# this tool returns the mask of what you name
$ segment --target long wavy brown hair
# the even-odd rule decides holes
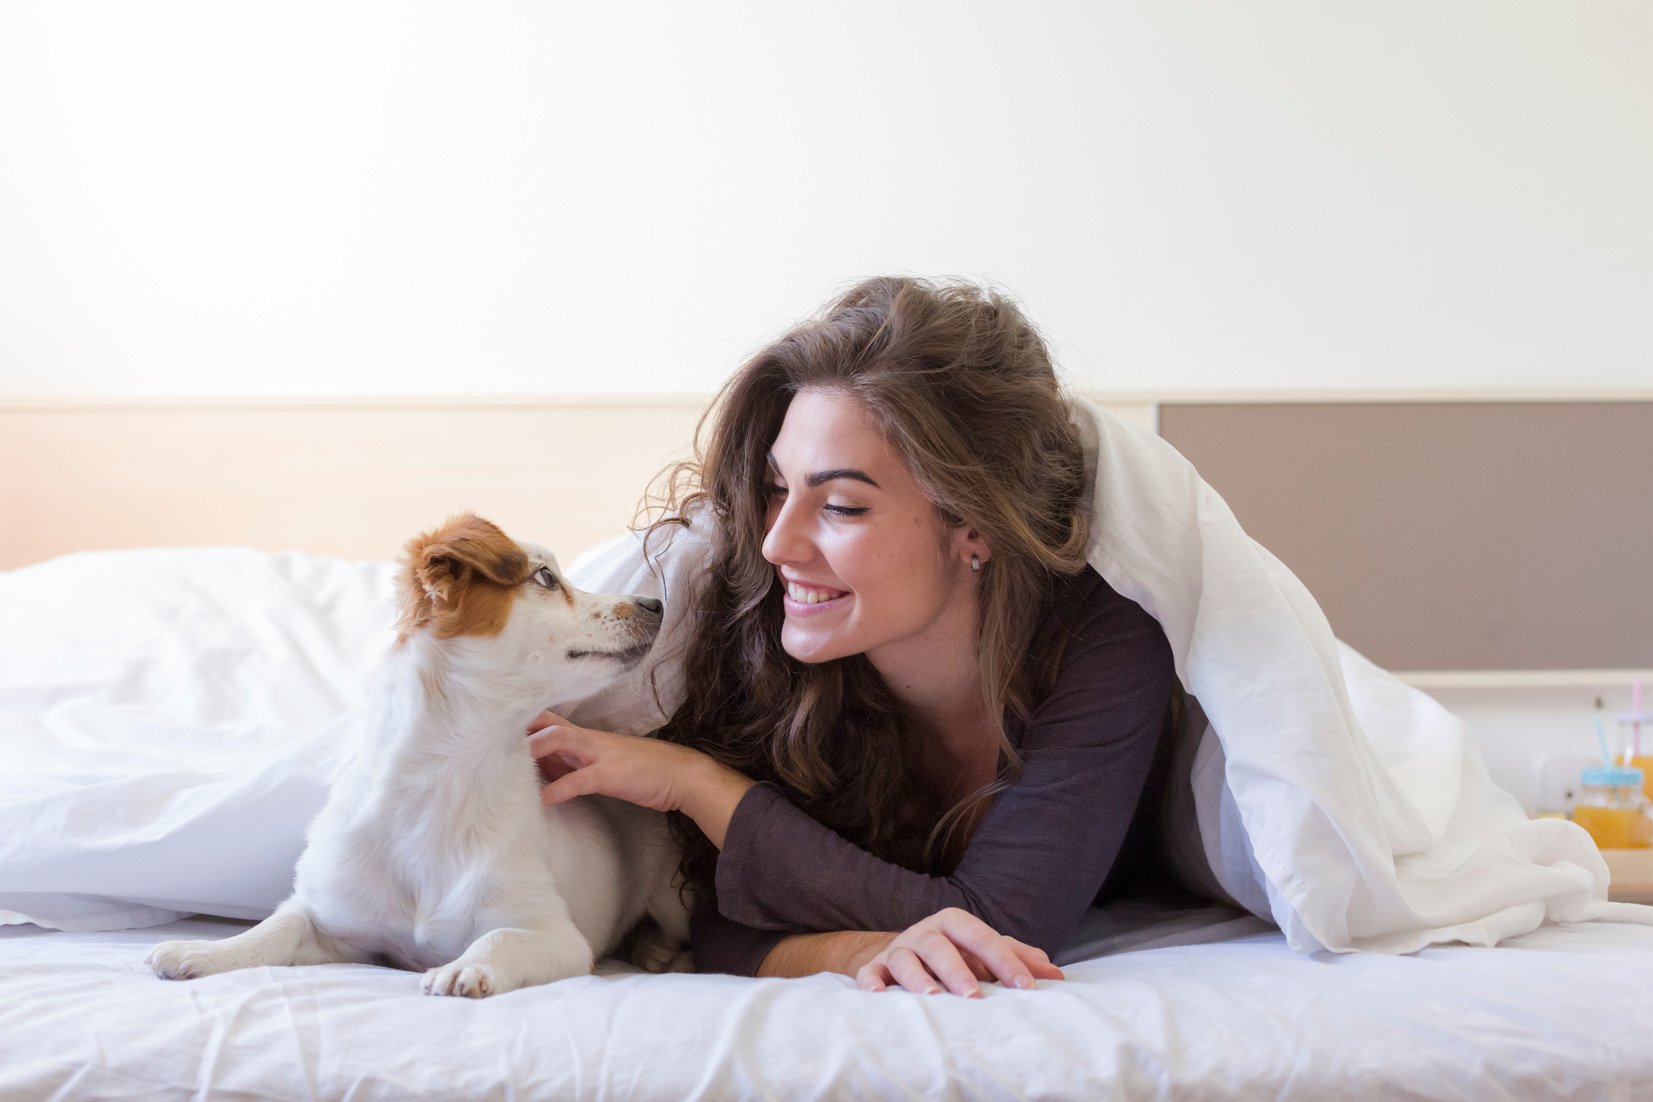
[[[695,459],[667,470],[663,500],[666,516],[649,526],[648,538],[682,523],[708,527],[712,567],[675,596],[697,611],[699,626],[682,657],[686,696],[661,735],[704,752],[747,776],[776,783],[808,814],[873,854],[916,870],[946,873],[958,859],[960,829],[1021,769],[1002,717],[1022,716],[1048,687],[1054,663],[1035,669],[1027,659],[1034,628],[1061,580],[1083,570],[1090,515],[1083,452],[1044,342],[1017,306],[1001,293],[968,283],[890,277],[865,280],[753,356],[726,384],[697,427]],[[811,665],[794,660],[781,647],[782,610],[776,569],[761,554],[767,521],[768,456],[793,396],[808,389],[851,396],[865,407],[932,503],[943,528],[969,524],[987,538],[994,554],[981,570],[976,640],[983,699],[1000,741],[1002,767],[994,783],[946,807],[916,773],[918,727],[863,654]],[[715,850],[686,820],[678,819],[688,880],[706,886]]]

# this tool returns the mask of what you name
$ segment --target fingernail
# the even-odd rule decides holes
[[[973,987],[966,992],[966,998],[982,998],[982,992],[979,987]]]
[[[929,995],[940,993],[942,989],[941,987],[932,985],[925,989],[924,994]]]
[[[1013,982],[1015,987],[1019,989],[1029,989],[1035,986],[1034,980],[1030,976],[1022,975],[1018,975]]]

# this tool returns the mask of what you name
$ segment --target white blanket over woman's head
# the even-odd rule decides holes
[[[1406,952],[1444,940],[1488,945],[1551,921],[1574,922],[1606,917],[1653,923],[1653,909],[1606,903],[1607,869],[1586,831],[1563,820],[1529,820],[1515,799],[1492,783],[1461,721],[1338,641],[1313,597],[1286,567],[1247,535],[1222,499],[1169,443],[1094,406],[1080,402],[1077,419],[1093,461],[1095,522],[1089,560],[1112,586],[1156,616],[1168,636],[1182,682],[1200,702],[1212,725],[1194,765],[1196,803],[1206,854],[1225,889],[1258,914],[1273,916],[1294,948]]]
[[[259,917],[285,897],[304,831],[349,743],[371,660],[390,640],[389,564],[347,564],[302,556],[201,550],[87,553],[0,575],[0,853],[0,917],[77,930],[163,923],[183,912]],[[1404,952],[1442,940],[1490,944],[1549,922],[1604,918],[1653,923],[1653,909],[1605,902],[1607,870],[1585,831],[1560,820],[1529,821],[1514,800],[1491,783],[1459,720],[1338,642],[1313,598],[1284,566],[1248,537],[1219,497],[1165,441],[1084,402],[1076,411],[1095,473],[1092,566],[1163,623],[1182,679],[1210,720],[1191,767],[1200,841],[1220,884],[1248,908],[1279,923],[1294,948]],[[667,660],[694,622],[673,596],[704,563],[704,541],[692,529],[644,554],[638,537],[625,536],[584,557],[570,574],[585,589],[663,596],[667,605],[665,636],[655,652]],[[586,700],[547,699],[585,724],[641,733],[659,725],[679,692],[675,668],[645,665],[630,679]],[[517,534],[555,545],[555,531]],[[658,697],[644,682],[657,671]]]

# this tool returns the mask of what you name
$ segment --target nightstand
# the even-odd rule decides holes
[[[1632,849],[1602,849],[1601,853],[1607,864],[1611,875],[1609,898],[1613,900],[1637,903],[1653,903],[1653,848]]]

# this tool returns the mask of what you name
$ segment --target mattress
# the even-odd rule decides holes
[[[987,985],[980,1000],[858,990],[846,976],[759,980],[715,975],[647,975],[606,960],[596,974],[477,1001],[420,995],[416,974],[364,965],[261,968],[179,983],[156,979],[141,962],[149,947],[167,938],[228,936],[245,924],[192,918],[142,930],[69,933],[15,925],[0,932],[0,1098],[579,1099],[893,1098],[1023,1099],[1635,1098],[1652,1089],[1653,929],[1630,925],[1547,926],[1495,948],[1436,947],[1408,956],[1297,954],[1257,919],[1180,914],[1152,920],[1137,914],[1126,939],[1136,946],[1067,964],[1065,978],[1023,992]]]

